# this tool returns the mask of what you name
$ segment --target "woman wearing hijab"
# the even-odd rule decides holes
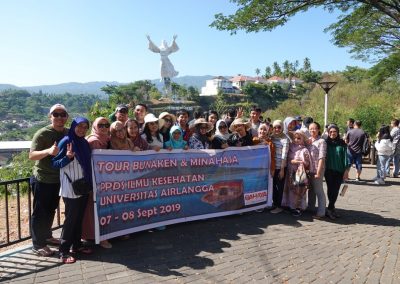
[[[141,137],[140,132],[140,126],[138,121],[134,119],[131,118],[126,121],[125,126],[126,124],[127,135],[128,139],[132,141],[135,150],[140,151],[149,150],[150,148],[146,140]]]
[[[75,256],[70,254],[70,250],[74,254],[78,252],[88,254],[92,253],[91,249],[83,247],[81,240],[82,230],[82,221],[88,198],[88,195],[76,195],[73,189],[71,182],[79,179],[84,178],[87,183],[92,184],[91,151],[89,144],[85,138],[86,133],[89,127],[89,122],[86,118],[80,117],[76,117],[72,122],[67,135],[58,143],[59,153],[52,160],[53,167],[60,169],[60,194],[65,204],[65,218],[61,236],[61,242],[59,247],[60,259],[64,264],[68,264],[76,262]]]
[[[92,125],[91,134],[88,136],[86,138],[90,146],[91,150],[98,149],[108,149],[110,145],[110,124],[107,118],[103,117],[99,117],[95,119]],[[93,193],[89,193],[88,202],[86,208],[83,219],[82,230],[82,239],[87,240],[95,240],[94,225],[94,210]],[[112,248],[111,243],[106,240],[100,241],[100,246],[107,249]]]
[[[110,148],[116,150],[129,150],[134,151],[134,146],[131,140],[127,138],[127,133],[125,125],[121,122],[120,121],[116,121],[111,124],[110,129],[111,136],[110,141]]]
[[[327,146],[326,167],[324,176],[327,186],[327,194],[329,203],[326,211],[326,215],[331,219],[339,218],[339,214],[335,211],[335,203],[337,199],[340,187],[343,181],[343,180],[347,180],[348,176],[349,163],[347,157],[347,146],[344,140],[340,138],[339,129],[336,125],[332,124],[328,126],[327,132],[328,136],[326,140]]]
[[[312,167],[312,163],[310,154],[306,146],[307,138],[303,132],[298,130],[293,133],[293,143],[291,143],[289,147],[288,158],[288,173],[286,177],[286,183],[283,195],[282,206],[286,206],[290,208],[293,216],[297,217],[301,215],[303,211],[307,208],[306,199],[306,193],[308,189],[308,182],[304,181],[308,179],[304,178],[302,183],[296,183],[296,176],[299,173],[298,168],[303,167],[302,175],[305,175]]]
[[[170,139],[169,137],[168,141],[164,142],[164,148],[169,150],[178,149],[182,149],[186,150],[189,148],[187,142],[183,140],[183,133],[181,128],[179,127],[181,126],[174,125],[170,130]]]
[[[273,130],[271,138],[273,143],[275,147],[275,171],[273,175],[273,203],[275,208],[270,213],[276,214],[282,212],[283,210],[281,206],[282,200],[285,181],[287,164],[287,158],[289,147],[289,140],[287,136],[283,132],[283,124],[281,120],[275,120],[272,125],[273,126]]]
[[[225,121],[221,119],[216,122],[216,127],[215,134],[212,139],[211,144],[212,149],[224,149],[228,147],[227,140],[229,139],[230,135],[229,130],[228,132],[228,127]]]
[[[288,137],[290,142],[292,142],[294,137],[293,138],[293,134],[295,130],[297,123],[296,119],[292,117],[286,117],[283,123],[283,133]]]
[[[208,122],[203,118],[199,118],[192,124],[190,128],[193,133],[188,142],[190,150],[191,149],[208,149],[210,148],[210,144],[209,139],[207,135],[207,133],[213,129],[212,123]]]

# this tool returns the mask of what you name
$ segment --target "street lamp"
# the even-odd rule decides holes
[[[335,86],[337,82],[333,81],[322,81],[317,83],[325,92],[325,101],[324,118],[324,126],[325,128],[327,124],[328,114],[328,94],[331,89]]]

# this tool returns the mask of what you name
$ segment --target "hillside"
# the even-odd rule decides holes
[[[26,90],[31,93],[36,93],[41,92],[49,94],[62,94],[69,93],[74,95],[83,94],[93,94],[101,96],[105,96],[105,93],[101,91],[101,88],[107,85],[121,85],[127,83],[123,83],[114,81],[98,81],[96,82],[92,82],[82,83],[72,82],[53,85],[27,86],[23,86],[21,87],[9,84],[0,84],[0,91],[11,89],[22,89]],[[216,76],[206,75],[204,76],[185,76],[174,78],[172,81],[180,85],[188,86],[192,86],[200,90],[201,90],[201,87],[205,85],[205,81]],[[162,82],[158,79],[154,79],[150,81],[158,87],[161,91],[162,87]]]

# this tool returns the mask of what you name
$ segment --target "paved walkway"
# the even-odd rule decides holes
[[[73,265],[60,265],[57,258],[40,258],[31,253],[30,248],[24,248],[0,257],[0,280],[9,283],[195,283],[385,283],[400,283],[400,179],[389,179],[386,186],[375,186],[371,181],[375,170],[371,167],[364,170],[363,177],[370,180],[351,184],[345,196],[338,199],[337,206],[342,217],[334,221],[326,220],[313,220],[309,212],[296,219],[286,212],[276,215],[269,213],[252,213],[170,226],[164,231],[134,233],[129,241],[113,241],[113,249],[109,250],[98,248],[95,254],[80,260]]]

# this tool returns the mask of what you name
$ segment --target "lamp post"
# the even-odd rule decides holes
[[[327,124],[328,114],[328,94],[331,89],[335,86],[337,82],[333,81],[322,81],[317,83],[325,92],[325,99],[324,116],[324,128]]]

